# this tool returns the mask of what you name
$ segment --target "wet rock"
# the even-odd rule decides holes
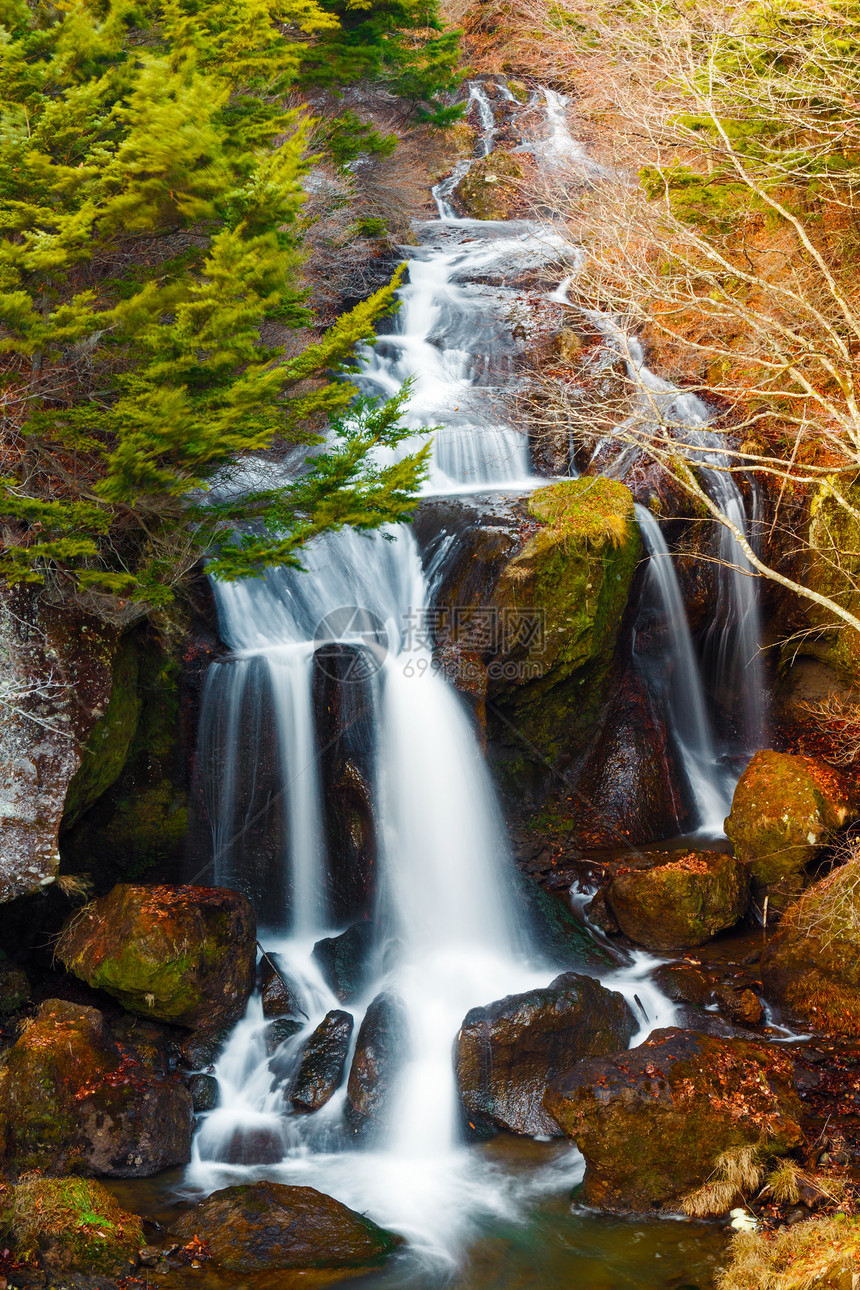
[[[542,888],[537,882],[525,875],[520,875],[519,888],[523,896],[525,918],[531,926],[534,943],[553,964],[572,968],[609,967],[612,962],[607,952],[599,946],[577,918],[563,898]]]
[[[857,923],[857,892],[860,885],[860,861],[852,859],[807,890],[788,911],[766,948],[761,960],[762,981],[766,996],[782,1005],[795,1016],[823,1031],[855,1037],[860,1036],[860,930]]]
[[[611,937],[620,935],[621,931],[620,927],[606,900],[605,890],[601,888],[597,891],[592,899],[585,908],[585,913],[590,923],[592,924],[606,935]]]
[[[743,866],[733,857],[724,853],[691,851],[680,853],[652,853],[648,859],[657,859],[652,868],[615,872],[605,890],[607,902],[624,934],[647,948],[664,951],[701,945],[720,931],[732,926],[742,917],[748,902],[747,876]]]
[[[292,1018],[278,1018],[267,1027],[265,1038],[267,1056],[272,1057],[284,1042],[298,1034],[303,1028],[303,1023]]]
[[[327,982],[341,1003],[352,1002],[360,996],[368,983],[370,971],[370,958],[373,946],[373,928],[369,922],[362,922],[353,925],[340,935],[323,939],[316,943],[313,950],[313,957]]]
[[[831,836],[849,817],[849,804],[838,774],[830,767],[811,758],[765,750],[756,752],[738,783],[724,827],[738,858],[749,868],[755,897],[761,903],[767,896],[770,912],[783,912],[802,890],[806,881],[805,870]]]
[[[549,1085],[545,1106],[585,1156],[584,1200],[591,1205],[614,1211],[676,1208],[681,1196],[703,1184],[712,1173],[717,1156],[732,1147],[765,1143],[783,1151],[802,1142],[800,1101],[794,1087],[792,1061],[782,1048],[740,1039],[724,1039],[674,1029],[656,1030],[646,1042],[629,1052],[581,1062]]]
[[[305,1016],[300,993],[297,987],[282,967],[278,957],[267,953],[262,959],[259,973],[263,1012],[264,1016],[273,1018]]]
[[[268,1164],[275,1164],[283,1160],[286,1153],[284,1140],[277,1126],[264,1126],[252,1127],[237,1127],[232,1133],[228,1141],[220,1146],[220,1158],[224,1163],[247,1166],[258,1166]]]
[[[262,1182],[251,1185],[230,1187],[214,1193],[179,1221],[173,1230],[186,1242],[195,1236],[208,1243],[214,1260],[228,1271],[244,1273],[298,1269],[359,1267],[380,1261],[400,1244],[400,1238],[328,1196],[310,1188]]]
[[[191,1071],[211,1071],[227,1042],[232,1029],[230,1024],[222,1024],[209,1027],[201,1027],[183,1040],[180,1047],[180,1059],[185,1069]]]
[[[555,979],[550,986],[509,997],[485,1007],[473,1008],[464,1019],[455,1044],[455,1065],[460,1095],[469,1124],[491,1124],[518,1134],[559,1136],[559,1125],[543,1104],[548,1084],[582,1058],[607,1054],[625,1048],[638,1026],[629,1005],[620,994],[606,989],[592,978],[568,972]]]
[[[629,843],[638,844],[679,834],[690,820],[689,794],[664,722],[658,718],[644,686],[631,667],[616,670],[610,686],[611,694],[605,709],[601,733],[579,776],[572,818],[578,843],[587,848],[614,848]],[[644,634],[637,634],[638,645]]]
[[[704,971],[695,967],[681,964],[663,964],[652,973],[652,980],[673,1002],[691,1004],[697,1007],[705,1007],[711,1002],[714,992],[713,983]]]
[[[320,751],[320,776],[326,787],[323,806],[326,849],[329,864],[328,897],[333,920],[343,923],[366,916],[372,910],[377,851],[373,801],[374,724],[371,687],[376,664],[364,649],[333,642],[318,649],[314,654],[313,697],[316,730]]]
[[[217,1079],[213,1075],[203,1074],[195,1074],[188,1079],[188,1087],[191,1094],[193,1109],[195,1113],[201,1113],[213,1110],[219,1105],[219,1088]]]
[[[53,1275],[73,1273],[115,1276],[127,1274],[136,1266],[138,1249],[143,1243],[143,1222],[138,1216],[122,1209],[110,1192],[98,1182],[81,1178],[54,1179],[31,1175],[12,1189],[10,1221],[15,1249],[19,1258],[37,1259]]]
[[[388,992],[376,996],[369,1006],[360,1027],[348,1080],[346,1110],[346,1122],[357,1137],[370,1138],[385,1124],[392,1097],[394,1081],[408,1054],[408,1021],[401,1001]]]
[[[303,1050],[295,1080],[289,1092],[289,1100],[296,1110],[312,1112],[326,1104],[342,1083],[354,1025],[352,1016],[344,1011],[332,1010],[324,1019],[309,1038]]]
[[[241,1015],[254,984],[256,956],[256,930],[253,910],[245,897],[224,888],[155,886],[151,887],[120,884],[66,924],[57,946],[57,956],[67,969],[94,987],[104,989],[130,1011],[188,1027],[234,1019]]]
[[[742,1026],[757,1027],[763,1024],[765,1017],[763,1005],[755,991],[748,987],[740,988],[729,985],[722,985],[716,989],[716,999],[722,1013],[731,1020]]]
[[[175,1079],[155,1077],[131,1051],[120,1048],[98,1010],[58,1000],[45,1002],[9,1052],[0,1091],[0,1110],[5,1127],[7,1165],[18,1170],[43,1169],[55,1174],[75,1173],[121,1177],[146,1176],[190,1160],[192,1109],[189,1091]]]
[[[122,1014],[109,1022],[111,1033],[121,1046],[131,1048],[149,1070],[160,1077],[168,1075],[180,1054],[181,1049],[177,1037],[182,1035],[181,1031],[172,1032],[170,1029],[127,1014]]]

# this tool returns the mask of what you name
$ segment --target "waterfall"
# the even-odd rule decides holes
[[[436,671],[420,627],[429,599],[428,578],[408,528],[367,536],[347,530],[316,540],[303,555],[307,571],[269,570],[263,578],[213,585],[222,637],[232,654],[211,667],[203,698],[196,763],[211,827],[216,879],[247,890],[256,903],[267,946],[294,988],[308,1022],[273,1048],[259,997],[253,999],[216,1065],[220,1105],[201,1119],[186,1184],[204,1190],[263,1177],[313,1185],[402,1233],[438,1267],[454,1261],[478,1213],[515,1218],[523,1195],[568,1188],[581,1177],[582,1161],[573,1148],[545,1171],[520,1182],[463,1144],[451,1056],[456,1031],[469,1008],[548,982],[555,973],[534,958],[515,898],[512,861],[489,773],[461,699]],[[435,190],[442,218],[419,226],[393,331],[363,353],[357,379],[366,393],[387,395],[414,379],[407,415],[419,441],[420,427],[442,423],[434,441],[430,489],[449,493],[488,488],[534,488],[525,436],[497,414],[494,394],[512,380],[516,350],[506,315],[515,296],[504,275],[576,255],[558,232],[530,221],[488,222],[454,219],[442,184]],[[371,733],[364,749],[378,853],[358,925],[369,934],[366,980],[347,1004],[338,1004],[313,945],[345,929],[333,902],[333,858],[326,844],[326,812],[332,785],[323,778],[316,682],[333,645],[361,664],[356,673],[337,673],[333,691],[357,693]],[[346,1129],[344,1087],[314,1114],[296,1113],[286,1097],[306,1038],[332,1008],[347,1006],[358,1028],[373,999],[383,991],[397,1000],[404,1022],[403,1055],[381,1137],[360,1151]],[[675,1008],[646,979],[652,960],[633,954],[627,967],[606,977],[645,1017],[638,1041],[654,1026],[672,1024]],[[487,151],[493,143],[492,110],[482,88],[472,85]]]
[[[708,714],[701,675],[672,558],[656,520],[646,507],[636,504],[635,513],[649,558],[648,579],[650,588],[668,626],[668,657],[663,658],[658,677],[652,679],[665,706],[698,813],[697,828],[702,834],[719,836],[731,805],[734,778],[722,765]]]
[[[757,578],[733,532],[720,524],[717,577],[717,602],[707,642],[706,657],[712,691],[735,697],[739,732],[737,751],[748,755],[764,745],[766,719],[761,654],[761,621]],[[640,394],[640,407],[634,417],[670,427],[698,466],[705,490],[750,543],[756,539],[740,488],[719,435],[708,428],[713,416],[705,401],[656,375],[646,366],[639,341],[634,338],[625,338],[628,371]]]

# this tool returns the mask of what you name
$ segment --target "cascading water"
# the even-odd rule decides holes
[[[652,679],[663,707],[671,719],[671,729],[679,748],[698,814],[697,829],[705,835],[721,835],[725,818],[730,808],[735,776],[720,763],[720,756],[709,717],[701,675],[672,558],[656,520],[646,507],[636,504],[635,513],[649,558],[648,580],[651,591],[666,621],[668,645],[671,656],[667,666],[665,658],[657,677]]]
[[[718,598],[708,640],[709,679],[713,692],[734,695],[738,738],[732,750],[747,755],[763,745],[765,730],[765,710],[761,655],[761,620],[756,576],[733,532],[720,524],[717,580]],[[640,409],[635,415],[669,427],[680,442],[687,443],[691,458],[699,462],[705,489],[748,541],[752,528],[742,494],[718,434],[709,429],[712,412],[698,396],[680,391],[678,387],[654,374],[645,364],[641,346],[635,338],[624,339],[628,371],[639,393]]]
[[[581,1158],[571,1149],[560,1162],[520,1184],[463,1145],[451,1056],[452,1041],[468,1008],[551,980],[551,966],[535,960],[519,913],[506,837],[482,754],[460,698],[436,672],[427,646],[413,632],[428,604],[428,581],[411,531],[398,529],[371,538],[344,531],[315,542],[305,555],[306,572],[269,571],[263,579],[214,586],[222,637],[233,653],[210,669],[204,694],[197,761],[212,829],[216,880],[246,889],[257,905],[268,946],[297,992],[308,1023],[270,1053],[260,999],[253,1000],[216,1067],[221,1104],[200,1122],[187,1184],[208,1191],[232,1181],[263,1176],[317,1186],[409,1237],[412,1248],[442,1262],[452,1258],[478,1213],[517,1215],[522,1192],[569,1186],[581,1176]],[[434,442],[431,488],[451,492],[479,487],[533,487],[525,438],[493,413],[493,389],[511,376],[513,349],[504,317],[512,293],[485,283],[494,273],[558,259],[564,240],[536,224],[456,220],[444,209],[441,221],[421,227],[422,247],[412,255],[395,332],[365,354],[359,381],[368,393],[391,394],[410,376],[416,378],[407,414],[415,426],[444,423]],[[362,662],[355,679],[373,732],[367,752],[378,847],[375,870],[363,913],[372,930],[367,984],[348,1005],[357,1025],[380,992],[395,998],[405,1018],[404,1053],[385,1124],[369,1149],[356,1152],[344,1121],[345,1089],[312,1115],[296,1113],[286,1099],[305,1039],[338,1002],[320,971],[313,944],[344,927],[333,910],[324,826],[325,798],[314,717],[314,684],[325,650],[333,640]],[[634,954],[606,983],[626,994],[643,1020],[641,1034],[673,1020],[673,1006],[646,981],[650,959]],[[272,763],[265,774],[249,767],[268,705],[274,727]],[[262,814],[268,821],[267,882],[245,843]],[[492,146],[492,112],[479,86],[469,92],[481,112],[485,150]]]

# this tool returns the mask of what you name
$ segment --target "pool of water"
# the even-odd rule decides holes
[[[485,1156],[487,1165],[508,1175],[517,1204],[477,1221],[456,1262],[445,1267],[422,1258],[408,1247],[380,1269],[361,1274],[278,1273],[249,1276],[221,1273],[211,1265],[161,1275],[149,1272],[149,1284],[171,1290],[300,1290],[311,1290],[336,1282],[340,1287],[361,1286],[363,1290],[713,1290],[715,1272],[726,1258],[727,1238],[719,1225],[668,1218],[618,1218],[591,1212],[571,1202],[570,1187],[560,1181],[569,1176],[567,1145],[501,1137],[472,1149]],[[111,1183],[111,1188],[122,1204],[169,1227],[172,1219],[188,1207],[179,1172],[156,1179]],[[553,1191],[547,1181],[556,1170],[561,1184]]]

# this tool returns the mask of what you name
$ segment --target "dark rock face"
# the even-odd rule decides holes
[[[320,772],[326,787],[324,799],[324,824],[328,859],[329,906],[335,921],[344,922],[365,916],[372,909],[377,846],[376,842],[372,788],[374,733],[370,686],[372,675],[367,654],[351,646],[336,643],[323,646],[314,654],[313,697],[318,744],[321,750]]]
[[[361,922],[354,925],[338,936],[326,938],[314,944],[313,956],[323,975],[341,1003],[353,1002],[362,992],[369,980],[370,958],[373,945],[373,930],[370,922]]]
[[[312,1112],[326,1104],[342,1082],[354,1025],[353,1017],[344,1011],[332,1010],[324,1019],[309,1038],[303,1050],[295,1080],[289,1092],[289,1100],[296,1110]]]
[[[611,966],[611,959],[577,919],[567,903],[560,896],[546,890],[528,876],[520,874],[520,892],[522,893],[525,919],[531,927],[534,942],[543,952],[551,963],[561,967],[579,968]]]
[[[684,825],[690,821],[689,793],[668,736],[665,722],[659,719],[644,687],[632,668],[616,669],[600,735],[584,767],[579,782],[573,818],[579,843],[592,848],[615,848],[628,842],[638,844],[682,833]]]
[[[196,1236],[209,1243],[213,1258],[226,1270],[244,1273],[298,1269],[358,1267],[380,1261],[400,1244],[401,1239],[337,1201],[311,1188],[260,1182],[252,1185],[231,1187],[215,1192],[179,1221],[173,1230],[184,1241]]]
[[[745,868],[733,857],[723,852],[652,853],[657,862],[650,868],[615,872],[605,890],[606,901],[624,934],[645,947],[663,951],[697,946],[712,938],[718,932],[732,926],[743,916],[748,902],[748,883]]]
[[[282,1017],[296,1017],[305,1015],[298,989],[281,967],[276,956],[268,953],[263,956],[259,974],[264,1016],[273,1018]]]
[[[133,1053],[120,1049],[97,1010],[53,999],[42,1005],[35,1019],[10,1050],[0,1093],[0,1110],[5,1123],[6,1159],[10,1167],[23,1171],[38,1168],[54,1174],[76,1173],[119,1177],[147,1176],[190,1160],[192,1124],[191,1094],[177,1079],[155,1077]]]
[[[187,1071],[211,1071],[226,1044],[232,1027],[228,1024],[211,1027],[202,1027],[186,1037],[180,1048],[181,1061]]]
[[[566,972],[544,989],[538,989],[471,1010],[464,1020],[455,1044],[455,1066],[461,1100],[470,1124],[490,1124],[518,1134],[560,1136],[559,1125],[543,1104],[548,1084],[580,1059],[624,1050],[637,1027],[631,1009],[620,994],[607,990],[592,978]]]
[[[738,1039],[724,1039],[673,1029],[655,1031],[647,1042],[626,1053],[581,1062],[550,1084],[545,1100],[546,1107],[585,1156],[587,1167],[584,1183],[586,1203],[617,1211],[676,1207],[681,1196],[704,1183],[713,1171],[716,1157],[729,1148],[765,1141],[783,1150],[802,1142],[800,1101],[794,1087],[792,1059],[780,1047]]]
[[[673,1002],[691,1004],[697,1007],[706,1007],[711,1001],[714,994],[714,985],[705,972],[695,967],[682,964],[664,964],[653,973],[652,980]]]
[[[278,1018],[272,1022],[266,1030],[265,1040],[267,1056],[272,1057],[282,1044],[300,1032],[303,1028],[302,1023],[292,1018]]]
[[[241,894],[222,888],[155,886],[151,887],[120,884],[65,926],[56,953],[67,969],[92,986],[106,990],[131,1012],[190,1027],[236,1019],[242,1012],[254,986],[256,954],[256,927],[252,907]]]
[[[383,993],[375,997],[368,1008],[360,1028],[348,1081],[346,1116],[348,1125],[357,1136],[368,1139],[384,1124],[391,1103],[394,1081],[407,1055],[408,1039],[406,1013],[400,1000],[391,994]]]
[[[218,1081],[212,1076],[207,1074],[194,1074],[188,1081],[188,1087],[191,1094],[193,1109],[195,1113],[207,1112],[216,1108],[219,1101]]]

